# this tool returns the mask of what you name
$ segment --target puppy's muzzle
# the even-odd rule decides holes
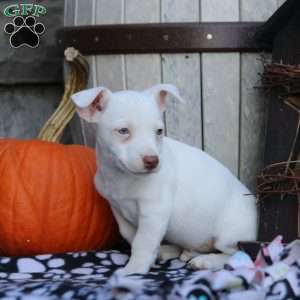
[[[143,159],[144,167],[145,169],[150,171],[154,169],[158,166],[159,162],[159,160],[158,156],[144,156]]]

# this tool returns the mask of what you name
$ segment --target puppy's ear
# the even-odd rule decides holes
[[[104,110],[112,94],[112,92],[106,88],[102,87],[98,87],[90,89],[81,91],[72,95],[71,98],[77,107],[77,111],[81,118],[82,118],[89,122],[97,122],[101,112]]]
[[[144,93],[153,95],[154,96],[161,111],[164,112],[166,108],[166,99],[168,94],[170,94],[175,97],[179,101],[184,103],[185,102],[183,98],[181,97],[177,87],[171,84],[158,84],[144,91]]]

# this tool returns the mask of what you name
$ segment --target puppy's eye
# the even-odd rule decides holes
[[[118,133],[122,135],[126,135],[130,134],[130,132],[128,128],[122,128],[118,130]]]
[[[157,129],[156,131],[156,135],[160,136],[163,135],[163,129],[159,128],[161,129]]]

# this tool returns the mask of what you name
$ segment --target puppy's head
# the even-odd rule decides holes
[[[113,93],[105,87],[99,87],[79,92],[73,95],[72,99],[77,107],[80,117],[89,122],[97,123],[97,142],[104,150],[109,152],[109,156],[113,164],[124,171],[136,174],[146,174],[158,171],[162,162],[161,152],[164,133],[163,113],[166,108],[166,98],[168,93],[172,94],[177,100],[183,101],[176,87],[169,84],[161,84],[140,92],[134,91],[122,91]]]

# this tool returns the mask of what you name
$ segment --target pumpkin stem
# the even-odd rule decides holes
[[[68,70],[69,75],[67,80],[65,83],[65,88],[63,96],[58,107],[42,128],[37,138],[44,141],[59,142],[63,132],[68,123],[70,122],[76,111],[75,106],[71,100],[71,95],[85,88],[87,84],[89,73],[89,65],[87,61],[79,51],[72,47],[70,47],[65,50],[64,55],[69,67]]]

